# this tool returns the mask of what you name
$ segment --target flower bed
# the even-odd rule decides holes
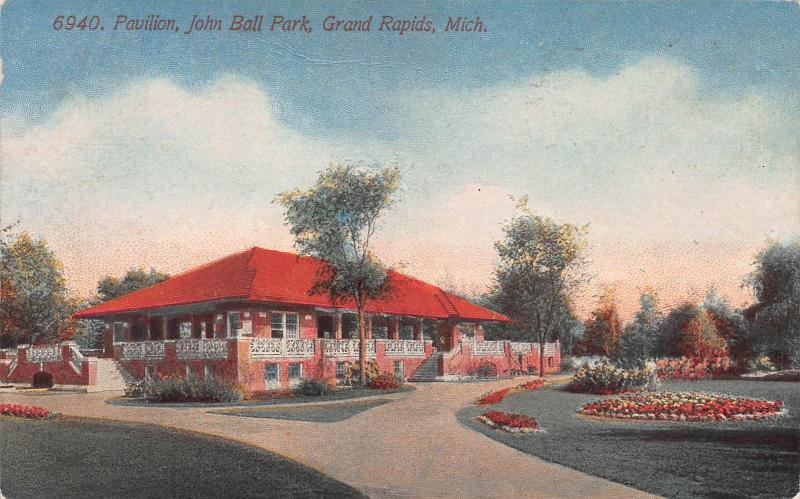
[[[487,425],[501,429],[505,431],[516,433],[529,433],[538,430],[538,424],[534,418],[520,414],[506,413],[498,411],[489,411],[482,414],[478,419]]]
[[[526,390],[534,390],[540,388],[545,384],[545,379],[537,378],[513,387],[509,387],[497,390],[485,395],[476,401],[476,405],[493,405],[501,402],[508,395],[514,392]]]
[[[50,414],[47,409],[37,406],[26,406],[18,404],[0,404],[0,415],[34,419],[42,419],[47,418]]]
[[[587,404],[578,413],[583,415],[621,419],[632,419],[677,421],[759,420],[777,416],[783,407],[782,401],[769,401],[730,397],[693,392],[670,393],[666,392],[650,392],[648,393],[598,401]]]
[[[658,380],[654,372],[650,368],[636,369],[622,369],[616,367],[608,361],[604,361],[597,364],[587,364],[576,372],[566,388],[569,392],[586,393],[605,395],[646,388],[654,388]]]
[[[511,387],[498,390],[492,392],[486,395],[479,399],[476,403],[478,405],[491,405],[499,403],[510,393]]]

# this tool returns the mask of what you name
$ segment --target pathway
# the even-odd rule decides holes
[[[625,486],[550,463],[508,447],[463,426],[456,420],[456,413],[483,393],[498,387],[512,385],[512,380],[483,383],[427,383],[417,385],[418,390],[391,396],[397,401],[379,406],[338,423],[321,423],[229,416],[209,413],[207,408],[146,408],[105,404],[108,393],[41,395],[0,392],[0,401],[39,405],[69,415],[104,418],[151,423],[216,435],[255,445],[313,467],[330,476],[358,488],[373,497],[648,497],[643,493]]]

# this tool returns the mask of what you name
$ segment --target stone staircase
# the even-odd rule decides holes
[[[109,358],[97,358],[96,371],[96,385],[88,387],[88,391],[92,392],[105,391],[123,391],[127,383],[134,380],[133,376],[124,369],[116,360]]]
[[[439,376],[439,359],[442,353],[434,353],[428,357],[424,363],[420,365],[410,378],[409,380],[413,382],[431,382],[436,380],[437,376]]]

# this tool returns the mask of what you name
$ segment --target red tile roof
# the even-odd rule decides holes
[[[83,310],[75,314],[75,318],[96,318],[144,310],[214,301],[242,300],[246,301],[318,306],[328,308],[355,309],[352,303],[332,303],[327,294],[309,294],[322,261],[315,258],[259,248],[252,248],[176,275],[163,282]],[[389,271],[389,292],[386,296],[368,303],[368,312],[442,319],[456,317],[466,320],[491,321],[509,321],[505,316],[476,305],[427,283],[394,271]]]

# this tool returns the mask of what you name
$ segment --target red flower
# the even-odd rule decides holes
[[[35,419],[39,419],[48,417],[49,413],[46,409],[38,406],[25,406],[18,404],[13,404],[8,403],[4,404],[0,404],[0,415],[5,416],[21,417]]]
[[[478,405],[491,405],[496,404],[501,402],[510,391],[512,387],[502,388],[504,389],[497,390],[486,395],[479,399],[476,403]]]

